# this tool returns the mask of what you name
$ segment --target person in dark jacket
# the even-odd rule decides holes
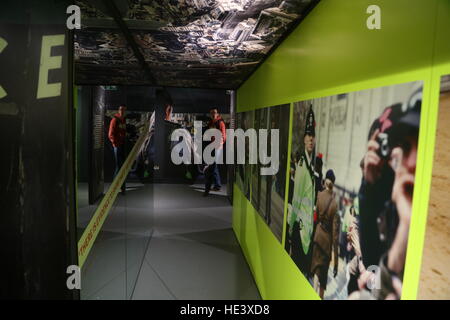
[[[113,146],[114,153],[115,167],[114,177],[117,175],[126,159],[125,140],[126,142],[126,119],[125,121],[126,106],[121,105],[117,113],[115,114],[110,123],[108,137]],[[126,186],[125,181],[121,187],[121,189],[123,194],[125,194]]]
[[[417,151],[422,95],[422,88],[418,88],[406,103],[400,103],[386,108],[383,113],[373,124],[369,134],[369,140],[367,150],[362,163],[363,177],[359,193],[360,219],[360,224],[359,228],[362,258],[365,268],[376,267],[379,271],[376,275],[369,271],[362,274],[359,280],[359,286],[364,289],[354,294],[364,298],[383,299],[401,299],[402,282],[406,256],[410,220],[412,211],[412,203],[417,155]],[[368,295],[366,289],[372,290]]]
[[[337,276],[338,266],[339,227],[339,216],[336,215],[338,207],[333,190],[335,180],[335,176],[333,170],[328,170],[326,174],[325,183],[325,189],[318,193],[317,201],[318,223],[314,238],[312,253],[311,272],[314,276],[315,288],[318,292],[321,299],[323,299],[327,284],[328,271],[331,260],[331,255],[333,252],[334,268],[334,276]]]
[[[221,182],[218,161],[223,155],[223,147],[226,140],[226,128],[225,123],[223,119],[220,115],[217,108],[211,108],[210,113],[211,119],[208,125],[209,129],[217,129],[221,132],[221,136],[220,147],[215,150],[214,149],[216,161],[212,164],[206,167],[205,172],[206,183],[205,184],[205,191],[204,196],[208,195],[211,189],[211,186],[214,182],[213,191],[221,191]]]

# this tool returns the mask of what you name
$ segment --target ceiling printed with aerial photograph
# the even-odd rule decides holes
[[[81,7],[82,29],[75,32],[74,36],[76,84],[148,84],[165,86],[235,89],[240,86],[264,59],[275,45],[297,24],[316,1],[312,0],[187,0],[117,0],[111,2],[119,14],[124,27],[129,32],[153,78],[156,83],[150,83],[141,63],[121,29],[113,18],[114,14],[104,1],[75,1]]]

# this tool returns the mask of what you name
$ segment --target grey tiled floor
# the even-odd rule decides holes
[[[231,207],[228,200],[223,192],[214,193],[207,198],[202,197],[202,186],[155,184],[154,189],[154,231],[134,290],[133,299],[261,299],[247,264],[231,228]]]
[[[81,299],[130,299],[146,252],[153,226],[153,186],[136,183],[128,183],[126,196],[118,195],[113,207],[108,215],[85,263],[82,268],[81,284]],[[88,223],[93,211],[89,210],[79,211],[79,227],[81,232]]]
[[[158,184],[152,185],[128,184],[127,196],[119,196],[111,212],[107,218],[82,270],[82,299],[186,299],[261,299],[251,273],[231,228],[232,209],[224,192],[214,192],[207,198],[202,197],[203,185],[192,186],[171,184]],[[88,223],[92,209],[79,212],[80,230]]]

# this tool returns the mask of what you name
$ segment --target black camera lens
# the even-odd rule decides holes
[[[380,133],[379,135],[378,133],[377,139],[376,139],[380,146],[380,148],[378,154],[383,158],[388,158],[390,151],[389,145],[388,134],[386,133]]]

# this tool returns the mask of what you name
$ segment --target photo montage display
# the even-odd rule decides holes
[[[322,299],[400,299],[410,222],[415,174],[423,83],[419,81],[297,102],[293,106],[293,119],[285,242],[285,250]]]
[[[260,121],[261,125],[260,129],[268,129],[267,155],[274,156],[272,152],[271,133],[273,129],[277,129],[279,133],[279,164],[278,171],[273,175],[261,175],[259,171],[259,205],[258,212],[267,224],[279,242],[281,243],[282,239],[284,211],[286,183],[287,160],[288,154],[289,124],[290,108],[288,104],[262,109]]]
[[[249,145],[247,141],[245,144],[245,159],[244,164],[240,164],[236,163],[235,169],[237,173],[235,176],[236,182],[238,186],[249,202],[251,189],[250,185],[251,181],[251,166],[253,166],[249,164]],[[237,113],[236,118],[237,118],[237,122],[236,129],[242,129],[245,133],[249,128],[253,128],[254,117],[254,113],[253,109],[252,111]],[[236,146],[235,142],[235,155],[237,155]]]
[[[282,242],[284,210],[286,186],[286,178],[288,159],[288,149],[289,127],[290,105],[286,104],[237,114],[237,127],[246,130],[252,128],[256,130],[257,136],[260,128],[267,130],[267,143],[263,143],[262,147],[266,148],[268,157],[272,156],[271,138],[272,130],[275,129],[279,130],[279,145],[278,154],[279,158],[278,171],[273,175],[261,175],[261,168],[270,166],[272,164],[262,165],[260,163],[258,154],[258,164],[249,164],[249,149],[248,140],[246,143],[246,165],[237,165],[236,183],[244,193],[255,209],[269,227],[279,242]],[[258,135],[258,148],[257,152],[260,152],[259,139]]]
[[[260,195],[261,179],[260,175],[259,150],[259,129],[264,129],[264,120],[266,113],[266,109],[258,109],[254,111],[254,117],[253,130],[254,128],[258,137],[258,143],[257,152],[258,162],[255,164],[251,164],[251,203],[255,209],[259,212],[260,208]]]
[[[244,189],[243,177],[244,173],[244,165],[236,162],[234,166],[233,165],[234,171],[234,182],[241,191],[242,193]],[[238,128],[242,128],[242,117],[243,113],[236,113],[235,116],[235,128],[238,129]],[[235,160],[236,158],[237,152],[237,148],[236,144],[235,143],[234,148]]]

